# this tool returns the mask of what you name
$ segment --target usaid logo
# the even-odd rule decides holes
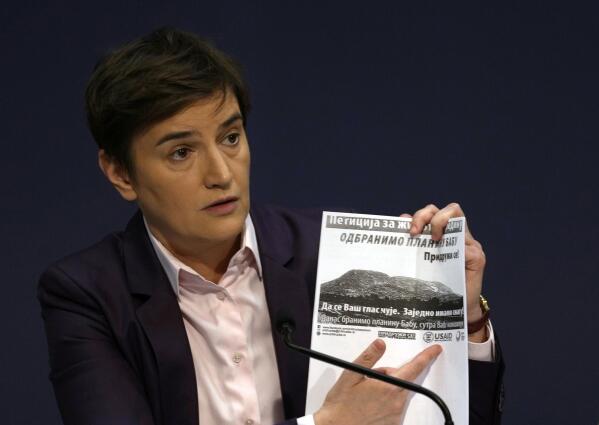
[[[428,331],[423,334],[423,338],[426,343],[439,342],[451,342],[453,338],[453,334],[450,332],[434,332]]]

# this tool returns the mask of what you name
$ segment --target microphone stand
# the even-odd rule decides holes
[[[430,390],[412,382],[389,376],[344,360],[316,351],[294,344],[291,340],[291,336],[293,332],[293,325],[289,322],[284,322],[279,325],[279,332],[282,334],[284,342],[290,349],[301,353],[306,356],[349,370],[392,385],[407,389],[414,392],[424,395],[434,401],[442,411],[445,421],[445,425],[454,425],[450,412],[446,404],[437,394]]]

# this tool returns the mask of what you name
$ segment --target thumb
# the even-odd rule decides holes
[[[372,368],[383,355],[386,349],[385,342],[381,339],[376,339],[355,359],[353,363],[367,368]],[[337,382],[339,386],[353,386],[362,381],[362,375],[345,369]]]

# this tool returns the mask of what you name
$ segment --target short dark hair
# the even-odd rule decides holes
[[[132,173],[134,169],[130,149],[131,141],[134,136],[157,122],[168,118],[197,101],[211,96],[218,92],[226,93],[231,92],[236,96],[244,123],[250,108],[248,91],[242,76],[240,66],[232,59],[209,43],[194,34],[171,28],[160,28],[113,51],[101,59],[96,65],[87,86],[85,97],[88,125],[98,146]]]

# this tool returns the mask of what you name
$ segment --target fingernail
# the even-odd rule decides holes
[[[385,348],[385,344],[383,340],[381,339],[376,339],[373,344],[378,350],[381,350]]]

